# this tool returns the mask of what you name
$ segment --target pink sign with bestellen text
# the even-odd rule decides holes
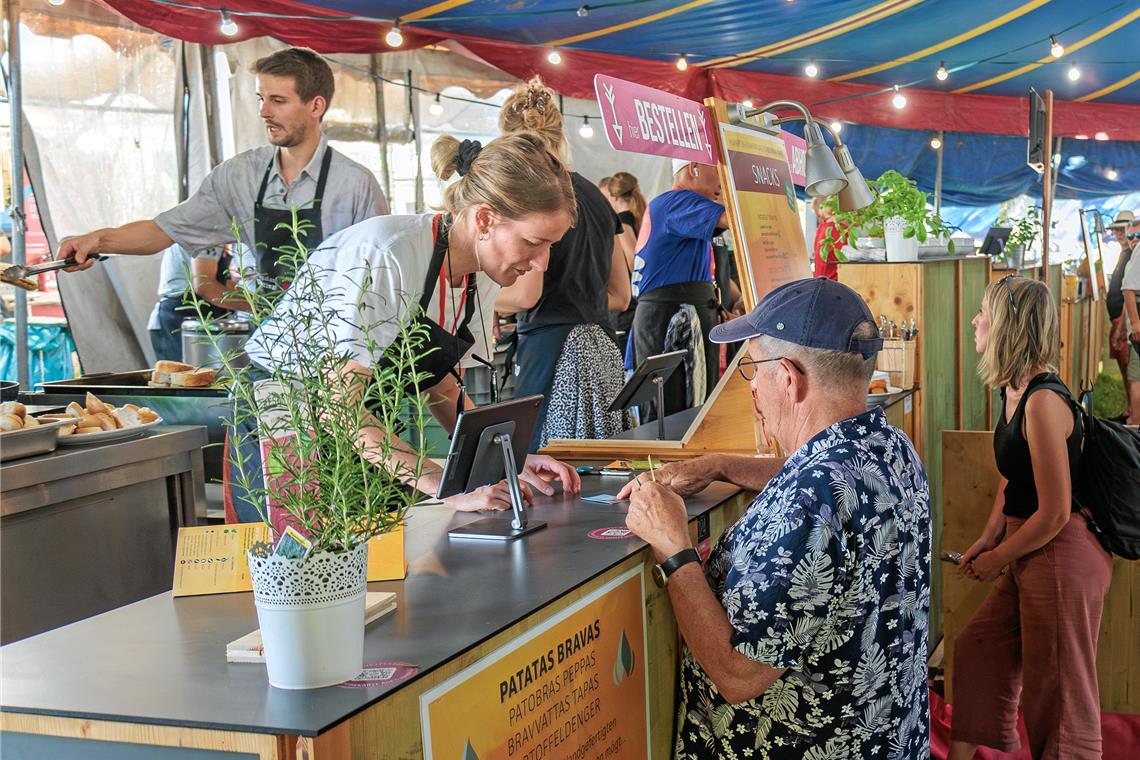
[[[713,139],[712,127],[707,110],[703,104],[652,88],[596,73],[594,83],[606,135],[611,147],[618,150],[685,160],[714,166],[717,162]]]
[[[612,149],[686,160],[714,166],[717,162],[713,139],[713,126],[707,108],[702,104],[660,90],[597,73],[594,79],[595,89],[605,133]],[[804,139],[782,130],[780,136],[784,142],[793,183],[803,187],[806,146]]]

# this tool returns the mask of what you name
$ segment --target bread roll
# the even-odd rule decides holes
[[[73,434],[80,435],[90,434],[104,432],[102,427],[98,427],[82,426],[77,428]]]
[[[167,360],[158,360],[154,367],[154,373],[159,374],[164,374],[169,375],[174,373],[194,371],[194,366],[185,363]]]
[[[110,407],[91,393],[87,392],[85,402],[86,411],[91,414],[105,413],[109,414],[112,407]]]
[[[62,419],[67,420],[75,420],[76,418],[70,414],[62,413],[47,413],[39,415],[40,420],[47,419],[58,420]]]
[[[148,382],[148,387],[161,388],[167,388],[171,387],[169,382],[160,382],[152,380]]]
[[[142,423],[146,424],[160,419],[159,415],[152,410],[146,407],[138,409],[138,415]]]
[[[77,427],[102,427],[99,418],[95,415],[85,414],[77,420]]]
[[[15,415],[22,418],[26,416],[26,407],[21,403],[14,401],[0,403],[0,415]]]
[[[77,403],[75,402],[70,402],[66,408],[66,412],[72,417],[81,418],[87,414],[86,410]]]
[[[105,412],[101,412],[95,415],[99,421],[99,426],[104,430],[109,431],[119,429],[119,424],[111,414]]]
[[[204,387],[212,385],[216,378],[216,371],[211,369],[202,369],[194,371],[174,373],[170,377],[171,385],[177,387]]]
[[[65,424],[60,426],[58,435],[62,436],[66,436],[74,434],[77,426],[74,424]]]
[[[41,422],[31,415],[24,417],[23,422],[23,428],[30,428],[40,426]]]
[[[23,428],[23,420],[18,416],[14,414],[5,414],[0,416],[0,432],[9,432],[19,430]]]
[[[140,407],[132,403],[127,403],[119,408],[125,409],[129,409],[137,412]]]
[[[137,408],[133,409],[129,409],[124,406],[115,410],[112,415],[121,428],[127,428],[136,427],[143,424]]]

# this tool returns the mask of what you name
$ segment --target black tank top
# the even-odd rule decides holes
[[[1002,390],[1002,410],[995,429],[994,440],[994,450],[997,467],[1002,476],[1006,478],[1004,515],[1026,519],[1038,510],[1038,498],[1029,448],[1023,432],[1025,403],[1037,387],[1048,382],[1064,385],[1059,377],[1052,373],[1041,373],[1029,382],[1012,417],[1006,423],[1005,390]],[[1071,482],[1076,483],[1076,470],[1079,460],[1082,434],[1080,418],[1075,417],[1073,430],[1067,440],[1069,466]],[[1074,501],[1071,507],[1075,510],[1079,505]]]

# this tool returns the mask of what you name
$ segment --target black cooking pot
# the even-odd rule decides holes
[[[13,401],[17,399],[19,392],[19,386],[18,382],[12,381],[0,381],[0,402],[7,401]]]

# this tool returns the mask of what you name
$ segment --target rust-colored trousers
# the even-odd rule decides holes
[[[1105,595],[1111,582],[1112,562],[1080,513],[1074,513],[1065,527],[1050,543],[1014,562],[996,584],[956,640],[953,667],[953,714],[950,739],[1010,752],[1018,750],[1017,709],[1020,697],[1032,758],[1087,760],[1101,757],[1100,707],[1096,666],[1096,646]],[[1025,523],[1023,519],[1007,518],[1006,535],[1011,535]]]

